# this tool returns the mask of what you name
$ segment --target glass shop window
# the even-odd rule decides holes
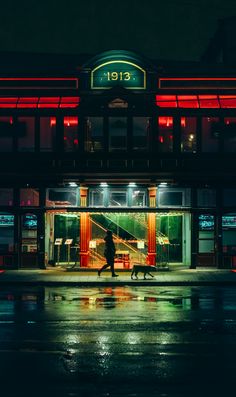
[[[55,149],[56,141],[56,117],[41,117],[40,120],[40,151],[45,152],[50,152],[54,150]]]
[[[95,189],[91,189],[89,193],[89,202],[91,207],[100,207],[104,206],[104,189],[100,188],[93,188]]]
[[[46,194],[46,206],[49,207],[71,207],[79,205],[79,188],[48,188]]]
[[[191,195],[190,189],[186,188],[182,189],[168,188],[163,187],[165,188],[158,188],[157,195],[157,203],[158,207],[186,207],[190,206],[190,201],[191,203],[190,197],[190,193]]]
[[[132,146],[133,150],[147,150],[148,146],[149,135],[150,127],[150,122],[149,118],[145,117],[134,117],[133,120],[133,144]]]
[[[123,151],[127,149],[127,118],[125,117],[110,117],[109,120],[109,151]]]
[[[216,190],[214,189],[208,189],[204,188],[202,189],[198,189],[197,192],[197,203],[198,207],[202,207],[204,208],[211,207],[215,207],[216,205]]]
[[[181,117],[181,151],[184,152],[192,152],[192,153],[196,152],[196,142],[197,122],[197,118],[195,117]]]
[[[39,190],[37,189],[28,188],[24,189],[20,189],[20,206],[39,206]]]
[[[172,152],[173,150],[173,117],[167,116],[162,116],[158,117],[158,124],[159,136],[158,138],[159,142],[159,151],[162,152]]]
[[[13,206],[13,189],[9,188],[0,188],[0,206]]]
[[[125,190],[119,189],[115,190],[110,190],[109,195],[109,206],[112,207],[126,207],[128,204],[128,198],[127,191],[124,189]]]
[[[0,215],[0,253],[4,253],[13,252],[14,250],[14,215],[7,213],[1,212]]]
[[[74,116],[70,116],[68,117],[64,117],[64,148],[65,152],[73,152],[77,151],[79,142],[78,135],[78,117]]]
[[[217,117],[203,117],[202,120],[202,152],[217,152],[218,150],[218,142],[220,134],[220,127],[219,118]]]
[[[33,152],[35,149],[35,118],[33,117],[19,117],[17,120],[16,127],[16,131],[18,138],[18,151],[23,152]]]
[[[103,150],[104,148],[104,139],[103,122],[103,118],[101,117],[90,117],[86,119],[85,124],[85,151],[88,152],[98,152]]]
[[[138,188],[134,188],[132,191],[132,206],[135,207],[145,207],[146,205],[146,196],[147,198],[146,191],[144,190],[139,190]]]
[[[11,152],[13,148],[13,141],[14,129],[13,118],[11,117],[0,117],[0,151],[3,152]]]
[[[234,117],[229,117],[224,119],[224,130],[223,134],[224,140],[224,151],[227,152],[236,152],[236,118]]]

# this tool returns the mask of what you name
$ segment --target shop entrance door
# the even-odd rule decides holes
[[[38,255],[38,217],[35,213],[31,213],[27,212],[20,215],[20,242],[19,246],[20,252],[20,268],[36,268],[39,266]]]
[[[200,214],[198,217],[198,253],[197,266],[216,267],[215,242],[215,216],[211,214]]]

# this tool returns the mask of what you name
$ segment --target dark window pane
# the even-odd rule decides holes
[[[56,128],[56,117],[41,117],[40,120],[40,151],[46,152],[50,152],[54,149],[55,149]]]
[[[149,118],[145,117],[134,117],[133,120],[133,144],[132,146],[134,150],[147,150],[148,144],[149,131],[150,125]]]
[[[162,152],[172,152],[173,150],[173,117],[167,116],[160,116],[162,117],[158,117],[158,121],[159,139],[159,151]]]
[[[13,143],[13,137],[14,131],[13,118],[11,117],[0,117],[0,151],[3,152],[8,152],[12,151]]]
[[[224,151],[227,152],[236,152],[236,118],[230,117],[224,119],[224,135],[223,133],[224,139]]]
[[[197,121],[196,117],[181,117],[181,151],[184,152],[196,152],[196,131]]]
[[[123,117],[112,117],[110,118],[109,119],[109,150],[111,151],[115,151],[126,150],[127,148],[127,118]]]
[[[70,152],[77,151],[79,142],[78,139],[78,117],[74,116],[69,116],[71,117],[64,117],[64,149],[66,152]]]
[[[87,118],[85,126],[85,151],[90,152],[95,152],[100,151],[104,149],[104,141],[103,122],[103,118],[101,117],[89,117],[91,118]]]
[[[18,139],[18,150],[21,152],[30,152],[34,151],[35,139],[35,119],[32,117],[18,117],[17,122],[16,128]]]
[[[203,117],[202,120],[202,151],[205,152],[216,152],[218,149],[218,139],[220,135],[220,131],[219,118],[215,117]]]

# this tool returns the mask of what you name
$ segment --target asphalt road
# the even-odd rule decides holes
[[[60,397],[87,396],[226,396],[234,394],[236,367],[236,292],[235,288],[193,287],[151,287],[76,288],[64,287],[46,288],[42,287],[22,288],[1,287],[0,292],[0,373],[1,397],[16,396],[55,396]]]

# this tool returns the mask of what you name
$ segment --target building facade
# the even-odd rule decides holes
[[[137,54],[125,51],[108,51],[93,57],[69,58],[61,60],[44,58],[31,60],[8,59],[3,62],[0,71],[0,266],[7,269],[28,268],[45,268],[49,266],[99,268],[104,261],[104,235],[107,228],[113,231],[116,248],[116,268],[128,269],[135,263],[146,263],[162,267],[168,266],[229,268],[236,264],[236,74],[222,66],[195,64],[168,64],[147,60]]]

